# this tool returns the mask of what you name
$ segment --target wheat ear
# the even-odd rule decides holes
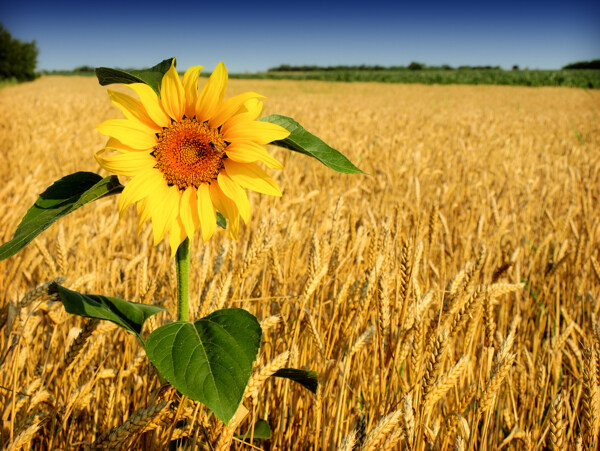
[[[93,444],[93,448],[108,449],[120,449],[125,443],[129,439],[140,432],[145,429],[150,430],[156,428],[158,420],[167,413],[172,401],[164,401],[156,405],[146,409],[140,409],[133,413],[131,417],[122,425],[114,429],[104,436],[100,438],[100,440]]]
[[[564,414],[563,398],[561,394],[558,394],[551,406],[550,413],[550,430],[548,436],[549,448],[554,451],[561,451],[565,449],[565,424],[563,420]]]
[[[338,447],[338,451],[353,451],[355,448],[357,442],[356,438],[356,431],[353,430],[344,438],[339,448]]]
[[[45,295],[49,294],[49,287],[54,284],[61,284],[66,281],[66,277],[58,277],[37,287],[33,290],[29,292],[18,302],[17,307],[21,308],[25,307]]]
[[[69,368],[70,367],[86,345],[87,341],[93,333],[97,327],[100,321],[96,319],[88,319],[83,328],[71,345],[65,356],[64,363],[64,367]]]
[[[598,429],[598,384],[596,368],[596,363],[597,357],[594,347],[588,347],[584,349],[583,388],[582,401],[583,415],[584,445],[584,449],[596,449]]]
[[[361,447],[362,451],[373,451],[378,449],[392,432],[397,428],[402,416],[402,410],[399,410],[387,415],[380,420],[372,431],[367,436],[363,446]]]
[[[17,428],[18,432],[14,438],[5,449],[8,450],[17,450],[31,441],[39,430],[49,419],[50,415],[46,413],[37,413],[25,419]]]

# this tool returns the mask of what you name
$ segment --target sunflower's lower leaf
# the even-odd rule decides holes
[[[115,175],[103,178],[97,174],[89,172],[78,172],[64,177],[57,181],[43,192],[25,215],[18,226],[12,239],[0,246],[0,260],[3,260],[15,254],[25,246],[57,220],[84,205],[105,196],[119,193],[124,189]]]
[[[160,374],[184,395],[205,405],[220,419],[226,423],[233,417],[241,401],[252,370],[252,365],[256,358],[261,340],[261,328],[256,318],[244,309],[221,309],[193,323],[187,322],[176,322],[165,325],[153,331],[146,340],[145,345],[148,358],[156,367]]]
[[[254,425],[253,429],[249,429],[246,433],[237,435],[234,436],[240,440],[243,440],[250,444],[250,438],[257,439],[267,439],[271,438],[271,430],[270,426],[268,422],[262,419],[258,419]]]
[[[272,376],[275,377],[286,378],[294,381],[298,383],[310,391],[316,393],[318,386],[318,376],[315,370],[305,370],[290,368],[282,368],[274,373]]]
[[[52,283],[49,288],[50,293],[57,293],[66,311],[69,313],[85,317],[111,321],[112,322],[141,338],[142,327],[144,323],[149,317],[166,309],[162,307],[131,302],[118,298],[99,295],[84,294],[73,291],[63,287],[56,283]]]
[[[95,72],[99,82],[103,86],[118,83],[128,84],[133,83],[145,83],[151,87],[160,96],[160,89],[163,76],[170,68],[174,58],[170,58],[164,60],[151,68],[139,70],[125,70],[102,67],[96,68]]]
[[[327,144],[319,138],[306,130],[296,121],[290,117],[274,114],[259,119],[262,121],[273,123],[281,126],[289,131],[290,135],[285,139],[272,142],[271,144],[307,155],[316,158],[328,167],[338,172],[348,174],[364,172],[357,167],[346,157],[341,153]]]

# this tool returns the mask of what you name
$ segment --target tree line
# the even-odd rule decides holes
[[[35,70],[37,65],[38,49],[35,41],[29,42],[23,42],[12,37],[10,33],[0,23],[0,80],[15,79],[18,81],[26,81],[33,80],[36,76]]]
[[[447,64],[436,66],[431,66],[418,62],[411,62],[408,66],[396,65],[392,66],[372,65],[332,65],[328,66],[310,65],[296,65],[284,64],[274,67],[268,69],[267,72],[306,72],[323,71],[327,72],[348,71],[369,71],[373,72],[382,71],[395,71],[410,70],[414,71],[425,70],[435,71],[470,70],[503,70],[499,65],[491,66],[493,65],[463,65],[456,67],[451,66]],[[600,69],[600,60],[592,60],[573,63],[567,65],[561,68],[562,70],[583,69]],[[520,70],[519,65],[513,65],[511,70]]]

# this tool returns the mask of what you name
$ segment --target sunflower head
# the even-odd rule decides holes
[[[119,199],[119,213],[123,212],[129,205],[137,204],[139,226],[151,219],[155,246],[168,235],[173,256],[186,237],[191,238],[199,227],[206,242],[216,230],[216,211],[220,212],[228,220],[230,233],[233,238],[237,238],[240,216],[247,224],[250,213],[250,205],[244,188],[271,195],[282,196],[279,187],[256,163],[260,161],[270,168],[281,169],[282,165],[264,149],[263,145],[286,138],[290,132],[278,125],[256,120],[262,111],[262,96],[254,92],[246,92],[225,100],[225,93],[228,77],[224,63],[219,63],[199,93],[197,86],[202,66],[195,66],[188,69],[181,80],[173,63],[163,77],[159,96],[148,84],[136,83],[125,85],[133,89],[138,98],[109,90],[110,99],[123,113],[126,118],[108,120],[97,126],[98,131],[110,137],[106,146],[94,155],[101,167],[115,174],[131,177]]]

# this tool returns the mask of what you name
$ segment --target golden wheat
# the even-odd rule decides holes
[[[105,329],[102,322],[91,335],[89,320],[69,316],[45,284],[53,280],[77,291],[109,295],[169,308],[146,322],[144,335],[175,316],[175,269],[163,242],[154,249],[149,225],[139,225],[133,208],[118,217],[115,197],[101,199],[64,218],[18,254],[0,263],[0,403],[1,407],[0,446],[33,449],[82,449],[92,446],[135,449],[306,449],[541,449],[584,449],[598,445],[598,407],[600,282],[600,154],[599,92],[564,88],[393,85],[249,80],[230,80],[228,96],[249,90],[267,94],[266,111],[289,115],[356,162],[370,176],[335,175],[316,161],[273,147],[273,154],[284,163],[284,171],[271,171],[284,191],[282,200],[249,193],[253,215],[235,242],[220,232],[207,244],[193,241],[190,318],[197,319],[220,307],[244,307],[263,321],[263,341],[258,362],[240,414],[225,426],[203,406],[163,386],[134,337],[117,328]],[[52,181],[75,171],[100,171],[91,154],[105,143],[93,126],[118,113],[95,80],[81,77],[42,77],[34,82],[0,89],[1,189],[0,239],[9,240],[26,210]],[[320,385],[316,396],[292,381],[270,377],[282,365],[316,370]],[[248,442],[257,419],[267,420],[272,430],[271,439]]]

